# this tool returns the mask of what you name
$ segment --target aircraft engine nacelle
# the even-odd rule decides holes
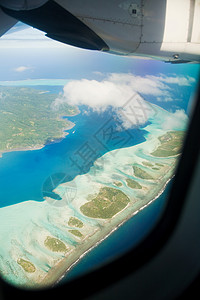
[[[200,0],[138,0],[122,1],[118,0],[110,1],[104,1],[84,0],[81,4],[79,0],[55,0],[60,4],[77,17],[102,38],[109,48],[109,52],[117,54],[134,56],[135,55],[157,58],[162,60],[175,62],[186,61],[200,61]]]

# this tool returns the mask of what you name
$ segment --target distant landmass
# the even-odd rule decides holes
[[[4,152],[18,150],[24,150],[40,148],[47,144],[63,138],[66,134],[65,130],[73,127],[73,123],[67,120],[62,118],[62,116],[70,116],[75,115],[79,112],[78,108],[64,103],[54,109],[51,106],[53,102],[58,96],[58,95],[25,87],[6,87],[0,86],[0,152]]]

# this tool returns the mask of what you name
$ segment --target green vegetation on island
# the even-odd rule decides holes
[[[149,162],[145,161],[144,161],[141,163],[145,166],[149,167],[153,167],[153,164]]]
[[[72,230],[68,230],[68,231],[77,237],[81,238],[82,236],[83,238],[83,234],[78,230],[74,230],[76,229]]]
[[[164,165],[159,163],[155,163],[156,166],[163,167]]]
[[[102,188],[101,188],[98,195],[93,199],[90,202],[86,203],[80,207],[81,212],[88,217],[106,219],[111,218],[116,214],[126,207],[130,200],[125,193],[117,189],[108,187],[104,187]]]
[[[58,106],[54,106],[53,104],[58,95],[49,93],[43,93],[38,90],[30,88],[14,87],[6,87],[0,86],[0,152],[8,151],[18,149],[27,149],[39,147],[45,144],[58,140],[64,136],[63,131],[72,124],[72,123],[65,119],[61,118],[61,116],[66,116],[78,114],[78,109],[65,103],[62,103]]]
[[[128,179],[130,178],[126,179],[127,186],[133,189],[142,189],[142,186],[136,181],[132,179]]]
[[[168,132],[162,136],[159,137],[159,140],[161,144],[156,150],[151,153],[151,155],[158,157],[163,157],[174,156],[180,154],[182,146],[184,136],[185,132],[183,131],[171,131],[169,132]]]
[[[59,239],[48,236],[47,237],[44,242],[45,246],[49,249],[54,252],[66,252],[67,250],[67,249],[64,243],[61,241]]]
[[[122,185],[123,184],[119,181],[115,181],[114,184],[115,185],[118,187],[121,187]]]
[[[141,168],[137,166],[133,166],[134,174],[135,176],[142,179],[153,180],[154,178],[148,173]]]
[[[20,258],[17,260],[17,263],[23,268],[25,272],[32,273],[34,273],[36,270],[35,265],[30,262],[24,259]]]
[[[83,222],[78,219],[74,217],[70,217],[69,222],[68,220],[68,225],[73,227],[73,226],[78,228],[82,228],[83,226]]]

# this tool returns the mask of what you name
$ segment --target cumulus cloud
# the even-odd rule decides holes
[[[146,123],[150,117],[153,117],[156,112],[155,108],[149,103],[143,99],[140,95],[136,93],[130,98],[122,108],[117,109],[117,113],[118,117],[122,122],[123,127],[126,129],[139,126]]]
[[[58,97],[54,103],[55,106],[60,105],[62,101],[66,101],[71,104],[78,105],[87,105],[94,109],[104,109],[108,106],[118,107],[123,106],[126,101],[136,93],[140,93],[148,95],[161,96],[171,97],[170,92],[170,88],[154,76],[148,76],[142,77],[131,74],[119,73],[111,73],[104,78],[100,80],[90,80],[86,79],[76,80],[72,80],[65,85],[63,91],[63,95]]]
[[[138,76],[128,73],[129,74],[119,73],[113,73],[108,76],[108,80],[113,82],[118,85],[118,84],[122,84],[126,86],[130,86],[135,92],[137,92],[148,95],[160,96],[163,95],[163,91],[167,96],[169,93],[170,88],[161,81],[160,82],[159,77],[151,76],[147,76],[141,77],[143,76]]]
[[[96,110],[105,110],[109,106],[117,107],[121,107],[135,92],[133,88],[130,85],[121,83],[122,84],[118,84],[108,79],[102,81],[82,79],[83,80],[74,80],[65,85],[63,99],[68,101],[68,103],[76,105],[87,105]]]
[[[76,80],[71,80],[64,86],[63,93],[58,96],[52,104],[52,109],[56,109],[65,102],[71,105],[85,105],[97,111],[104,111],[107,107],[111,107],[119,112],[119,116],[123,121],[125,127],[131,127],[128,116],[130,116],[131,112],[127,113],[127,109],[131,106],[125,103],[131,103],[132,118],[132,124],[141,124],[145,123],[152,112],[152,108],[150,106],[140,95],[152,95],[159,101],[173,101],[173,96],[172,91],[168,84],[175,84],[188,86],[195,80],[190,77],[167,77],[163,75],[155,76],[138,76],[128,73],[111,73],[98,80],[90,80],[86,79]],[[177,117],[183,118],[183,112],[179,111],[177,113]],[[168,122],[172,124],[173,120],[172,119]]]
[[[24,66],[20,66],[16,68],[13,70],[17,72],[22,72],[33,69],[32,67]]]
[[[164,130],[168,130],[185,129],[185,128],[187,125],[188,121],[188,117],[183,109],[179,109],[181,110],[177,110],[173,113],[170,113],[166,118],[164,123],[163,124],[163,128]]]
[[[176,84],[180,86],[192,86],[190,85],[196,81],[195,78],[188,76],[181,76],[173,77],[161,76],[157,78],[162,82],[164,82],[170,84]]]
[[[129,128],[133,126],[145,123],[152,112],[150,105],[135,91],[134,87],[131,86],[130,82],[116,82],[109,77],[101,81],[84,79],[80,80],[73,80],[68,83],[64,86],[63,95],[60,95],[51,105],[52,109],[56,109],[60,106],[65,102],[71,105],[86,105],[96,111],[103,111],[109,107],[111,107],[117,112],[118,116],[121,120],[125,128]]]

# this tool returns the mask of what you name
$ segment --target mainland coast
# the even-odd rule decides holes
[[[60,137],[52,138],[52,139],[48,141],[43,144],[40,144],[32,146],[27,146],[29,145],[22,147],[17,147],[12,149],[0,151],[0,159],[4,153],[16,152],[23,151],[30,151],[39,150],[43,148],[47,145],[60,142],[62,140],[69,134],[67,131],[68,130],[70,130],[76,125],[72,122],[70,122],[68,121],[69,124],[63,129],[62,134]]]

